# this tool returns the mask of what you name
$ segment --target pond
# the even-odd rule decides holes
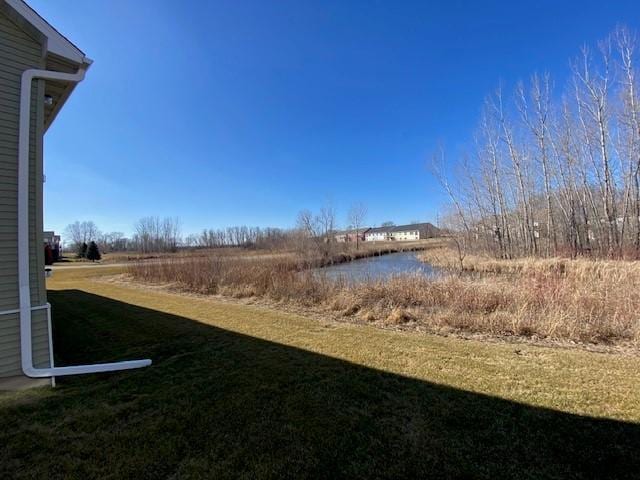
[[[348,281],[359,282],[369,280],[379,280],[403,274],[420,274],[432,277],[439,276],[442,272],[438,269],[417,259],[418,252],[399,252],[385,255],[366,258],[316,269],[318,273],[326,275],[328,278],[337,279],[341,278]]]

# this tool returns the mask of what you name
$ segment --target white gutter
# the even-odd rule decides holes
[[[61,367],[37,368],[33,366],[32,337],[32,311],[30,285],[29,258],[29,148],[31,97],[32,83],[33,79],[47,79],[77,83],[83,80],[86,68],[82,66],[77,73],[73,74],[44,70],[30,69],[23,72],[21,86],[19,136],[18,153],[18,260],[19,302],[21,358],[22,369],[25,375],[37,378],[123,370],[139,368],[148,366],[152,363],[150,359],[88,365]]]

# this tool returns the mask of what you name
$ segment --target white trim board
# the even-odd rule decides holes
[[[6,3],[35,28],[43,34],[47,39],[47,51],[65,58],[79,64],[90,64],[93,62],[85,56],[84,53],[53,27],[22,0],[5,0]]]

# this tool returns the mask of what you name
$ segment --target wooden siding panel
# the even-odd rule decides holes
[[[28,35],[0,11],[0,230],[0,310],[18,309],[17,254],[17,166],[20,86],[22,72],[29,68],[41,68],[45,67],[42,45]],[[44,80],[33,81],[32,96],[30,146],[29,212],[30,220],[30,280],[33,306],[46,303],[43,269],[44,265],[42,231],[42,142],[44,115]],[[20,366],[19,337],[19,317],[12,315],[0,315],[0,376],[18,375],[22,374]],[[35,311],[32,316],[34,363],[38,366],[47,366],[49,361],[48,332],[46,311]]]
[[[46,310],[33,311],[32,321],[33,337],[33,360],[34,366],[41,368],[50,366],[48,327]]]

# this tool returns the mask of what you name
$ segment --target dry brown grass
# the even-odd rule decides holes
[[[206,294],[218,294],[236,298],[255,297],[320,309],[359,321],[397,328],[419,328],[437,332],[469,332],[501,336],[510,335],[592,343],[639,343],[640,337],[640,266],[637,262],[575,261],[560,259],[503,261],[471,256],[465,261],[476,275],[447,275],[435,280],[417,275],[401,276],[384,281],[373,281],[357,284],[331,280],[305,269],[309,264],[294,259],[270,258],[259,260],[209,257],[136,264],[128,268],[133,277],[144,282],[170,284],[181,290]],[[453,255],[446,250],[434,249],[424,255],[425,260],[440,266],[447,266]]]
[[[597,342],[619,339],[640,340],[640,268],[640,261],[551,258],[546,259],[528,258],[504,260],[478,255],[468,255],[464,261],[465,272],[470,276],[463,276],[461,282],[477,289],[477,295],[493,291],[496,297],[509,300],[507,304],[501,304],[499,310],[513,311],[514,332],[537,333],[547,336]],[[431,264],[455,271],[459,262],[454,252],[444,247],[421,253],[422,260]]]
[[[478,254],[467,254],[464,259],[464,271],[468,273],[517,274],[535,274],[544,273],[561,274],[568,272],[589,279],[595,276],[611,276],[614,280],[625,279],[629,277],[640,278],[640,262],[628,260],[608,260],[584,258],[572,259],[564,257],[543,258],[527,257],[506,260]],[[459,260],[455,251],[445,246],[436,246],[418,254],[422,260],[433,265],[454,271],[459,270]]]
[[[106,277],[122,273],[122,267],[62,269],[46,280],[57,339],[54,348],[61,364],[91,363],[126,358],[153,358],[153,367],[111,374],[61,377],[57,389],[37,389],[0,395],[0,479],[69,478],[393,478],[433,477],[442,478],[632,478],[640,469],[640,390],[640,357],[632,355],[605,355],[578,349],[556,349],[408,333],[343,323],[326,322],[276,309],[197,295],[186,295],[110,281]],[[356,315],[368,315],[365,305]],[[392,325],[395,330],[411,324]]]
[[[151,252],[145,253],[133,251],[103,253],[101,263],[120,263],[165,260],[171,259],[206,258],[213,257],[231,259],[266,259],[270,258],[295,259],[300,258],[300,251],[291,247],[257,248],[224,246],[226,247],[206,248],[195,247],[181,248],[175,252]],[[430,248],[436,248],[447,244],[443,238],[432,238],[424,240],[405,242],[388,241],[360,243],[357,249],[355,243],[337,243],[333,245],[333,251],[329,258],[324,258],[325,262],[341,261],[365,257],[374,254]],[[75,255],[65,256],[66,261],[92,263],[87,260],[76,258]],[[313,252],[305,252],[305,257],[314,257]],[[322,260],[317,254],[312,261],[317,262]]]

